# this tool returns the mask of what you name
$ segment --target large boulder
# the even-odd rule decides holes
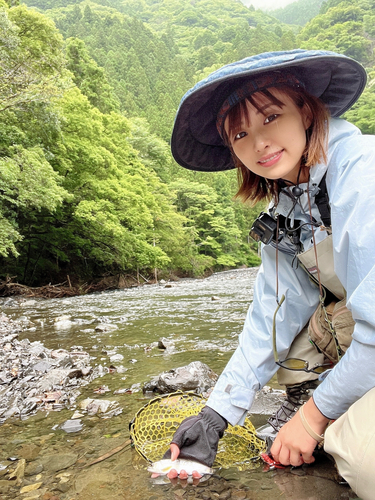
[[[143,392],[155,392],[163,394],[178,391],[194,391],[198,394],[206,392],[215,385],[218,375],[214,372],[205,364],[199,361],[195,361],[186,366],[176,368],[169,371],[161,373],[159,376],[155,377],[143,385]]]

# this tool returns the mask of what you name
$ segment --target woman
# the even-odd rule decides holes
[[[223,67],[199,83],[184,96],[177,114],[172,137],[172,152],[178,164],[193,170],[218,171],[237,167],[240,181],[238,196],[245,200],[256,201],[271,199],[269,210],[254,226],[253,234],[266,244],[262,246],[262,265],[255,284],[254,299],[248,313],[238,347],[219,379],[205,407],[199,415],[184,421],[173,438],[171,447],[172,459],[179,454],[211,465],[216,454],[217,444],[228,422],[234,425],[243,422],[257,392],[279,371],[279,381],[287,385],[288,401],[270,423],[278,432],[271,449],[272,457],[285,465],[296,466],[314,462],[313,451],[325,434],[325,449],[335,457],[340,473],[363,499],[371,498],[375,484],[369,464],[375,455],[370,409],[375,409],[375,222],[375,197],[372,190],[375,185],[375,137],[361,135],[357,128],[338,117],[353,105],[365,87],[366,74],[362,66],[347,57],[330,52],[294,50],[289,52],[260,54]],[[329,354],[320,352],[309,341],[306,325],[328,292],[336,300],[343,299],[352,314],[355,324],[350,346],[342,358],[342,346],[337,344],[338,362],[319,384],[319,373],[333,365],[326,360]],[[306,265],[305,257],[312,253],[314,265]],[[321,202],[326,189],[329,201]],[[327,429],[328,422],[338,420]]]

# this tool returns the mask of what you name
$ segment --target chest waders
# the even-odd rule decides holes
[[[301,335],[297,336],[295,342],[300,342],[302,335],[308,335],[308,339],[316,348],[321,353],[333,363],[337,363],[349,346],[355,323],[350,312],[346,307],[346,293],[334,270],[332,231],[328,230],[328,236],[323,240],[306,251],[297,254],[298,263],[306,271],[310,278],[323,292],[321,296],[319,305],[310,320],[307,329],[302,330]],[[308,381],[286,385],[286,399],[280,408],[268,419],[268,423],[257,430],[257,435],[271,443],[282,426],[293,417],[298,410],[312,395],[319,383],[318,380],[306,380]],[[331,224],[330,207],[324,174],[319,186],[319,191],[315,198],[315,202],[318,208],[323,223],[326,228],[330,228]],[[295,348],[293,343],[291,349]]]

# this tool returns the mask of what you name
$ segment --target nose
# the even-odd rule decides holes
[[[254,144],[256,152],[261,152],[268,148],[270,145],[270,141],[268,137],[264,134],[262,134],[258,133],[255,139],[255,144]]]

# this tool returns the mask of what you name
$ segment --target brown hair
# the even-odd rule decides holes
[[[300,110],[305,106],[312,120],[310,127],[306,130],[307,142],[303,157],[303,167],[308,168],[323,160],[326,161],[327,128],[327,124],[329,116],[329,111],[321,100],[305,91],[303,88],[295,89],[288,86],[278,86],[277,89],[290,98]],[[248,169],[236,156],[233,151],[228,135],[224,132],[223,137],[224,143],[228,146],[231,151],[234,163],[237,170],[239,189],[235,197],[253,204],[263,200],[273,198],[277,201],[280,188],[277,180],[270,180],[257,175]],[[242,117],[249,123],[249,116],[246,101],[255,107],[258,111],[262,111],[255,97],[260,94],[267,98],[274,104],[283,108],[285,104],[274,96],[267,88],[249,96],[242,100],[228,112],[229,130],[240,127]]]

